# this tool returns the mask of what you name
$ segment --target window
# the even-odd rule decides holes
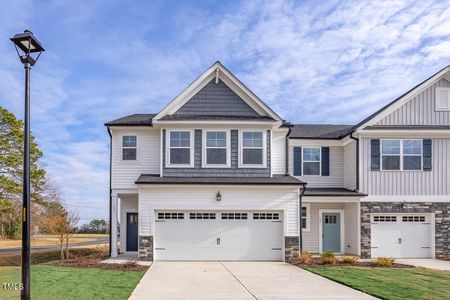
[[[402,216],[402,222],[425,222],[425,216],[419,216],[415,215],[417,216]]]
[[[309,231],[309,225],[310,227],[309,220],[309,211],[310,209],[309,204],[306,204],[302,206],[301,215],[301,221],[302,229],[306,231]]]
[[[374,216],[373,219],[374,222],[395,222],[397,221],[397,217],[395,216],[391,216],[389,215],[385,216],[381,215],[383,216]]]
[[[169,145],[168,165],[173,166],[192,166],[193,160],[192,162],[191,139],[191,131],[169,131],[169,138],[168,147]]]
[[[325,224],[336,224],[337,222],[337,216],[335,215],[325,215]]]
[[[234,220],[240,220],[238,219],[246,220],[248,216],[248,214],[246,213],[222,213],[221,215],[221,219]]]
[[[437,87],[439,88],[436,88],[436,111],[449,111],[450,109],[450,88],[441,87]]]
[[[320,168],[321,148],[319,147],[303,147],[303,175],[320,175]]]
[[[382,140],[381,142],[382,170],[421,170],[422,166],[422,140]]]
[[[184,213],[174,212],[159,212],[158,214],[158,218],[159,220],[170,219],[184,219]]]
[[[265,134],[262,132],[257,132],[244,131],[242,134],[242,140],[241,164],[244,166],[248,166],[252,167],[259,166],[265,166],[264,152],[265,152],[264,140]]]
[[[206,131],[205,140],[205,145],[204,166],[228,166],[229,162],[229,157],[228,153],[229,145],[227,137],[227,131]]]
[[[381,147],[382,147],[381,151],[382,155],[382,169],[385,170],[400,170],[400,140],[382,140]]]
[[[403,140],[403,170],[421,170],[422,150],[422,141],[420,140]]]
[[[279,213],[253,213],[253,219],[255,220],[259,219],[260,220],[279,220]]]
[[[122,160],[136,160],[137,154],[137,137],[135,136],[122,136]]]
[[[216,219],[216,214],[214,213],[199,212],[195,213],[190,213],[190,219]]]

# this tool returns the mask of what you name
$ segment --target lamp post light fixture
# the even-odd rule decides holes
[[[13,38],[9,39],[14,43],[18,55],[25,69],[25,100],[24,123],[24,153],[23,176],[23,197],[22,220],[22,263],[21,276],[23,287],[21,294],[21,299],[30,299],[30,196],[31,192],[30,177],[30,71],[32,66],[34,66],[44,49],[37,39],[33,35],[31,31],[25,29],[24,33],[16,34]],[[34,53],[35,57],[32,56]]]

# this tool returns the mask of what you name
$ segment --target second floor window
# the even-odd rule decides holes
[[[136,160],[137,156],[137,137],[135,136],[122,136],[122,160]]]
[[[228,163],[228,153],[227,131],[206,131],[206,137],[205,146],[206,144],[205,153],[205,164],[211,166],[226,166]]]
[[[381,164],[382,170],[422,170],[422,140],[398,140],[388,139],[381,141]]]
[[[320,175],[320,166],[321,148],[319,147],[304,147],[303,150],[303,175]]]
[[[254,131],[243,131],[242,134],[242,145],[241,164],[245,166],[264,166],[264,136],[263,132]]]
[[[170,131],[169,138],[169,165],[191,165],[191,131]]]

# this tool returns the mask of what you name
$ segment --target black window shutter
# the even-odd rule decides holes
[[[380,169],[380,140],[378,139],[371,139],[371,170],[374,171],[379,171]]]
[[[322,147],[321,150],[321,175],[324,176],[329,176],[330,172],[330,168],[329,151],[329,147]]]
[[[432,169],[432,140],[430,139],[424,139],[423,142],[423,171],[431,171]]]
[[[301,148],[302,147],[294,147],[293,160],[294,158],[294,176],[302,176],[302,158],[301,153],[302,155]]]

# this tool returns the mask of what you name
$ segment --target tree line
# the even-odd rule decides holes
[[[0,238],[17,239],[21,237],[22,180],[23,176],[23,139],[24,135],[23,128],[23,122],[17,118],[13,113],[0,106]],[[52,234],[57,236],[60,245],[61,259],[68,258],[69,254],[69,244],[71,236],[76,232],[84,229],[76,227],[80,217],[73,211],[69,210],[64,206],[60,190],[50,179],[40,162],[43,154],[33,136],[31,134],[30,139],[31,211],[31,228],[37,225],[41,234]],[[105,220],[92,220],[89,226],[90,232],[102,233],[107,228]]]

